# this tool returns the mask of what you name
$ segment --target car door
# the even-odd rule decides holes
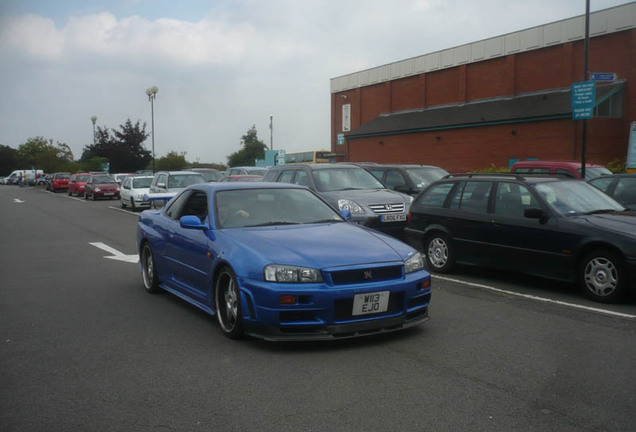
[[[468,180],[462,182],[455,190],[454,194],[450,201],[447,216],[443,222],[452,237],[456,260],[473,264],[491,265],[492,254],[490,241],[492,226],[489,210],[491,193],[493,182],[484,180]]]
[[[575,238],[569,236],[567,232],[560,232],[557,217],[548,217],[544,219],[530,218],[524,215],[526,208],[542,209],[549,215],[549,210],[544,206],[528,187],[522,184],[504,181],[498,183],[494,193],[491,236],[493,261],[492,266],[515,270],[537,275],[556,277],[565,277],[571,268],[573,258],[569,252],[574,248]]]
[[[187,229],[180,226],[180,218],[187,215],[195,215],[209,227],[209,207],[207,195],[205,191],[193,189],[187,191],[180,195],[166,211],[166,214],[171,221],[168,228],[168,239],[165,251],[167,261],[172,274],[172,282],[175,288],[198,301],[209,300],[208,295],[211,282],[208,278],[211,273],[212,260],[207,256],[210,249],[208,230],[204,229]]]

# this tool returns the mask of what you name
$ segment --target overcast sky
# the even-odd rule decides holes
[[[157,158],[171,151],[186,152],[187,161],[227,163],[226,156],[240,149],[240,138],[255,124],[260,140],[270,145],[269,118],[274,115],[273,148],[291,151],[330,148],[330,78],[582,14],[585,10],[585,0],[135,0],[0,0],[0,143],[16,148],[30,137],[43,136],[69,145],[78,160],[85,145],[93,143],[91,116],[96,115],[100,127],[117,128],[128,120],[146,122],[148,133],[151,129],[151,106],[144,90],[156,84],[159,89],[155,103],[155,149]],[[617,0],[591,0],[592,12],[629,2]],[[150,137],[145,144],[151,149]]]

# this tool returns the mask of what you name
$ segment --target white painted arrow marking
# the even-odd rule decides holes
[[[104,258],[133,263],[138,263],[139,259],[138,255],[135,254],[131,255],[127,255],[101,242],[93,242],[88,244],[90,244],[96,247],[112,254],[111,256],[104,256]]]
[[[14,202],[19,203],[23,203],[26,202],[19,199],[15,198],[14,201]]]

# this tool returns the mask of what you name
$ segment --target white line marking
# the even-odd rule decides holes
[[[138,216],[141,214],[138,212],[133,212],[133,211],[122,208],[111,206],[107,207],[114,210],[120,211],[125,213],[134,215]]]
[[[104,256],[104,258],[133,263],[138,263],[139,258],[137,254],[129,255],[124,254],[121,252],[101,242],[92,242],[88,244],[90,244],[111,254],[111,256]]]
[[[13,202],[14,201],[16,203],[23,203],[26,202],[17,198],[14,198]]]
[[[481,284],[469,282],[436,275],[433,277],[436,278],[447,281],[484,289],[518,297],[549,303],[570,307],[572,308],[585,310],[617,317],[631,319],[636,319],[636,315],[627,314],[578,304],[565,302],[532,295],[519,293]]]

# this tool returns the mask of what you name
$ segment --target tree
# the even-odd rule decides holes
[[[18,151],[15,149],[4,145],[0,145],[0,175],[4,175],[7,176],[14,170],[18,167]]]
[[[74,170],[73,155],[68,145],[63,143],[57,143],[57,146],[53,145],[53,140],[41,136],[29,138],[26,143],[19,145],[18,152],[17,162],[21,169],[29,169],[34,166],[37,169],[41,169],[46,172],[70,171]]]
[[[82,161],[86,162],[98,157],[105,158],[110,162],[110,172],[134,172],[138,170],[146,168],[152,159],[151,152],[143,148],[143,143],[149,135],[145,130],[146,124],[141,125],[139,120],[133,125],[129,118],[125,124],[119,126],[120,130],[111,129],[110,131],[106,128],[97,127],[95,144],[86,146],[82,156]]]
[[[264,159],[264,151],[267,147],[263,142],[258,139],[255,124],[242,138],[243,149],[236,152],[227,157],[229,167],[236,166],[254,166],[257,159]]]
[[[186,151],[179,153],[172,151],[167,154],[167,155],[156,160],[156,170],[166,171],[181,170],[185,168],[188,164],[185,158]]]

